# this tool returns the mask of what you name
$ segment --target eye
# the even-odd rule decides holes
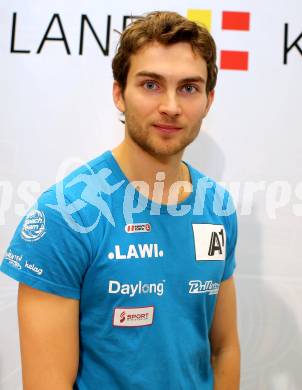
[[[144,88],[148,90],[157,90],[158,88],[158,86],[156,82],[154,81],[145,81],[143,84]]]
[[[186,93],[188,94],[192,94],[198,91],[198,87],[194,85],[188,84],[186,85],[184,85],[181,89],[181,91]]]

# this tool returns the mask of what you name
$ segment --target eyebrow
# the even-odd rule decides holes
[[[166,79],[161,75],[154,72],[144,71],[140,71],[134,76],[139,77],[149,77],[156,80],[163,81]],[[179,83],[185,83],[196,82],[205,83],[205,80],[200,76],[192,76],[179,80]]]

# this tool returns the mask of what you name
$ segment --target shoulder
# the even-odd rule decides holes
[[[103,154],[92,160],[84,163],[74,170],[66,175],[63,171],[61,175],[63,178],[53,185],[50,190],[61,191],[67,199],[73,200],[79,198],[82,194],[84,189],[87,187],[93,191],[101,190],[102,185],[113,173],[109,166],[110,152],[106,150]],[[68,166],[64,168],[68,168]]]
[[[43,208],[55,212],[60,217],[64,219],[66,223],[76,231],[80,233],[88,233],[92,230],[92,226],[96,227],[95,221],[101,222],[100,213],[102,210],[102,202],[107,205],[111,204],[110,194],[110,187],[117,181],[108,163],[110,152],[105,152],[100,156],[80,166],[66,175],[42,194],[35,205],[37,209]]]
[[[205,201],[205,205],[212,208],[213,213],[220,217],[227,217],[236,212],[233,200],[231,195],[229,191],[221,184],[195,168],[188,164],[192,178],[195,188],[196,194],[196,198],[203,197]]]

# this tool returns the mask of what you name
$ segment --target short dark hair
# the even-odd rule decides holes
[[[126,87],[128,72],[129,72],[131,55],[137,53],[141,48],[150,43],[157,42],[166,45],[170,45],[181,42],[187,42],[191,45],[193,52],[197,53],[206,61],[208,73],[206,87],[207,94],[214,89],[216,84],[218,69],[216,63],[216,45],[214,39],[206,28],[182,16],[175,12],[164,11],[155,11],[147,14],[133,21],[124,31],[121,35],[118,46],[117,52],[114,57],[112,63],[113,77],[119,84],[123,93]]]

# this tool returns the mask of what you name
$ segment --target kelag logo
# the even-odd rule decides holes
[[[249,51],[220,50],[220,69],[229,70],[233,70],[248,71],[248,63]],[[250,31],[250,13],[248,12],[222,11],[222,17],[221,26],[222,30]],[[187,12],[187,17],[191,20],[199,23],[203,25],[211,32],[212,16],[212,10],[190,9]]]

